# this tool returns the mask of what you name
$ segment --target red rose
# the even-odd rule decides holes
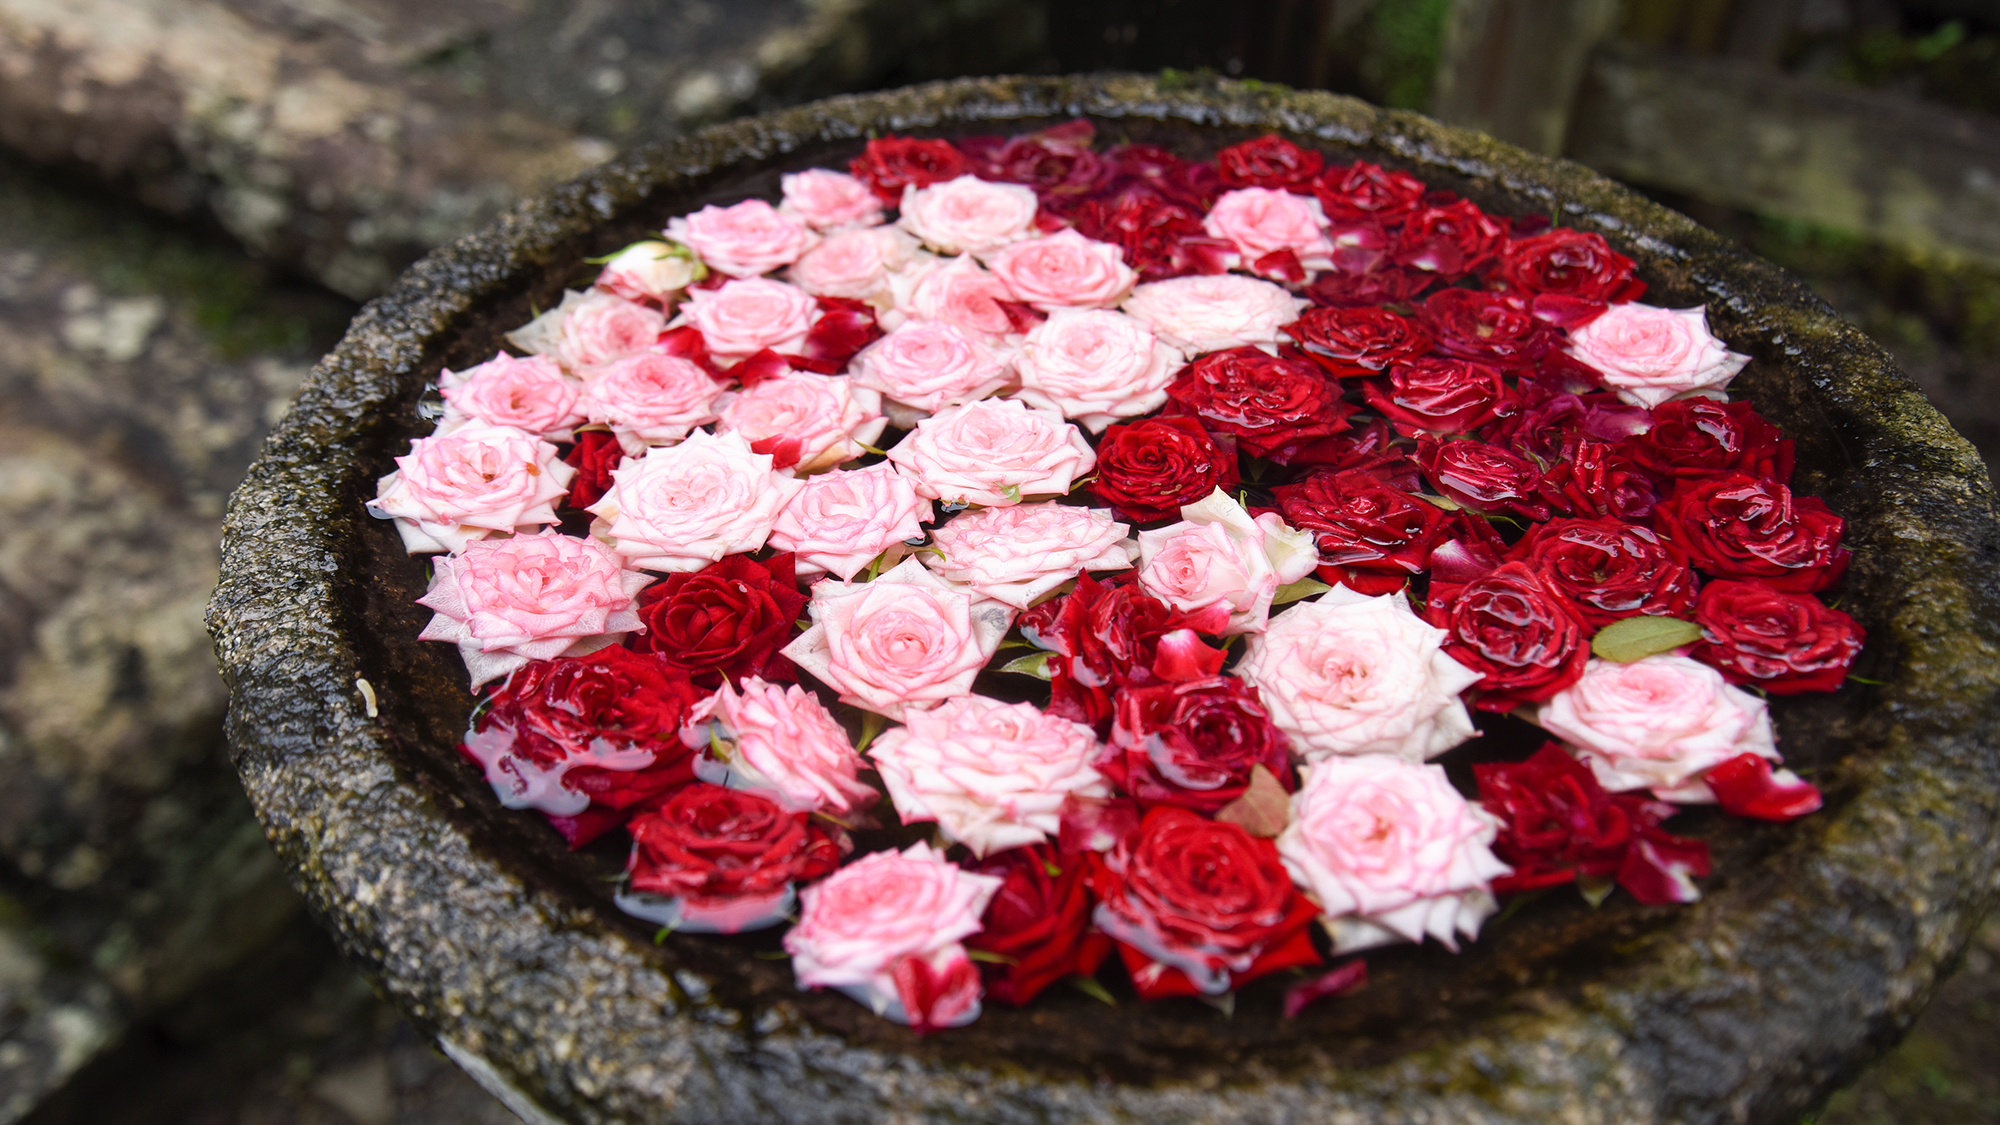
[[[1466,585],[1455,587],[1433,581],[1426,613],[1431,623],[1447,632],[1443,651],[1482,677],[1476,707],[1503,713],[1522,703],[1543,701],[1578,680],[1590,655],[1589,638],[1564,597],[1536,568],[1521,562],[1510,562]]]
[[[1514,513],[1539,521],[1548,519],[1551,510],[1537,497],[1542,473],[1532,464],[1503,449],[1472,440],[1438,441],[1426,436],[1419,439],[1418,461],[1427,477],[1440,493],[1466,507],[1485,514]]]
[[[1441,290],[1426,298],[1419,314],[1440,353],[1515,367],[1533,366],[1553,345],[1557,336],[1547,324],[1533,316],[1520,302],[1500,294],[1454,288]]]
[[[1193,209],[1199,217],[1212,206],[1223,187],[1213,164],[1186,160],[1164,149],[1147,145],[1125,144],[1108,150],[1105,157],[1113,167],[1112,194],[1136,189],[1156,197]]]
[[[1401,265],[1431,272],[1447,282],[1454,281],[1475,271],[1496,253],[1506,233],[1506,227],[1467,199],[1441,206],[1427,206],[1410,214],[1398,233],[1391,259]]]
[[[984,913],[982,931],[964,940],[968,948],[994,954],[1006,960],[980,964],[987,997],[1007,1004],[1024,1005],[1048,986],[1068,976],[1094,974],[1112,948],[1110,938],[1092,929],[1087,860],[1061,855],[1054,846],[1044,843],[1006,850],[968,868],[975,873],[1004,879]]]
[[[1509,556],[1535,566],[1555,589],[1565,596],[1586,628],[1594,631],[1623,618],[1642,615],[1685,617],[1696,598],[1696,582],[1684,551],[1645,528],[1609,517],[1585,519],[1558,519],[1531,527]]]
[[[1838,582],[1847,567],[1851,553],[1839,545],[1845,522],[1817,497],[1794,497],[1788,487],[1768,478],[1732,473],[1714,480],[1684,482],[1655,512],[1654,526],[1661,536],[1681,545],[1697,568],[1719,578],[1760,579],[1776,589],[1805,593],[1826,589]]]
[[[1349,167],[1328,167],[1313,183],[1313,193],[1321,201],[1324,213],[1337,227],[1343,223],[1376,222],[1392,225],[1400,221],[1419,206],[1426,190],[1423,182],[1404,173],[1387,170],[1373,164],[1358,161]]]
[[[1596,303],[1620,303],[1638,300],[1646,290],[1645,283],[1634,278],[1634,261],[1612,250],[1600,234],[1559,227],[1530,237],[1512,239],[1502,247],[1494,277],[1510,291],[1525,295],[1554,294]]]
[[[1550,466],[1540,486],[1540,496],[1554,511],[1575,516],[1614,516],[1624,520],[1643,521],[1653,513],[1662,488],[1643,468],[1622,453],[1622,446],[1574,439],[1564,453]]]
[[[789,641],[796,621],[809,599],[797,589],[794,555],[785,551],[760,562],[747,555],[731,555],[696,572],[673,574],[640,592],[639,614],[647,629],[627,642],[635,651],[652,652],[686,670],[695,683],[713,689],[726,677],[733,682],[752,675],[770,679],[794,679],[796,671],[778,651]]]
[[[963,139],[958,143],[972,173],[985,180],[1020,184],[1032,188],[1044,204],[1060,208],[1099,188],[1113,169],[1091,146],[1096,130],[1088,120],[1078,119],[1032,134],[1010,137],[980,137]]]
[[[1788,483],[1793,469],[1795,444],[1759,415],[1748,401],[1722,402],[1704,398],[1670,400],[1652,411],[1653,426],[1627,443],[1635,459],[1663,475],[1682,478],[1716,476],[1732,471]]]
[[[1366,401],[1389,421],[1398,433],[1408,436],[1482,432],[1502,416],[1518,410],[1518,402],[1507,388],[1500,367],[1459,358],[1431,356],[1410,360],[1391,368],[1387,378],[1370,380],[1362,385]]]
[[[1030,642],[1053,653],[1046,664],[1051,676],[1051,714],[1095,726],[1101,736],[1109,725],[1116,693],[1126,689],[1205,678],[1219,673],[1225,653],[1202,642],[1198,633],[1218,634],[1227,624],[1228,608],[1220,603],[1191,615],[1172,609],[1132,584],[1110,585],[1083,574],[1073,592],[1035,607],[1021,616],[1019,626]]]
[[[1395,364],[1407,362],[1430,352],[1434,342],[1415,322],[1392,311],[1376,307],[1355,308],[1314,308],[1306,310],[1299,319],[1282,330],[1335,378],[1378,375]]]
[[[1162,806],[1149,810],[1136,831],[1107,853],[1091,879],[1100,901],[1095,916],[1098,926],[1114,939],[1142,1000],[1184,995],[1221,995],[1265,974],[1322,960],[1311,942],[1309,928],[1319,909],[1296,891],[1272,841],[1257,838],[1235,824],[1213,821],[1181,808]]]
[[[1346,430],[1354,407],[1342,401],[1338,385],[1328,379],[1314,362],[1292,356],[1272,356],[1251,345],[1203,355],[1182,371],[1169,388],[1168,414],[1197,416],[1211,433],[1235,435],[1243,449],[1285,464],[1297,448],[1317,438]]]
[[[1303,194],[1311,192],[1310,186],[1325,165],[1324,156],[1320,152],[1303,148],[1274,134],[1268,135],[1227,147],[1216,154],[1215,163],[1222,183],[1229,188],[1255,187],[1296,190]]]
[[[599,501],[612,485],[612,472],[623,458],[622,448],[614,435],[606,430],[585,430],[576,434],[575,444],[563,456],[564,463],[577,470],[565,503],[568,507],[581,509]]]
[[[862,155],[849,162],[849,172],[870,186],[883,201],[893,206],[900,203],[904,186],[922,187],[953,179],[967,172],[965,156],[947,140],[890,136],[869,139]]]
[[[1091,199],[1078,204],[1070,214],[1075,228],[1086,237],[1120,247],[1128,266],[1138,272],[1142,281],[1153,281],[1191,274],[1216,274],[1226,272],[1230,255],[1236,251],[1233,244],[1206,236],[1200,212],[1144,191],[1133,190],[1105,199]]]
[[[1087,489],[1114,508],[1122,518],[1138,523],[1178,517],[1181,506],[1200,501],[1218,488],[1231,494],[1240,482],[1234,443],[1218,443],[1196,419],[1187,417],[1155,417],[1109,426],[1098,446],[1096,476]]]
[[[754,792],[698,782],[676,792],[655,809],[634,818],[627,826],[635,842],[627,867],[632,891],[688,900],[683,908],[713,913],[754,908],[756,904],[731,901],[746,899],[774,899],[794,882],[815,880],[837,869],[847,848],[826,826]]]
[[[1270,770],[1288,793],[1298,788],[1286,737],[1271,722],[1252,686],[1233,676],[1217,676],[1210,679],[1127,690],[1116,700],[1116,714],[1108,747],[1096,768],[1144,807],[1162,804],[1179,806],[1210,816],[1245,793],[1256,765]]]
[[[1318,473],[1298,483],[1272,490],[1287,523],[1313,532],[1319,549],[1321,577],[1372,595],[1400,589],[1411,575],[1422,572],[1445,521],[1445,513],[1433,504],[1394,487],[1366,472]]]
[[[1651,414],[1645,408],[1626,404],[1605,393],[1561,393],[1535,400],[1534,396],[1543,388],[1528,379],[1519,384],[1525,404],[1519,412],[1502,420],[1488,439],[1491,443],[1509,447],[1519,454],[1547,462],[1560,458],[1577,438],[1614,444],[1643,431],[1651,425]]]
[[[1841,686],[1864,641],[1865,633],[1849,614],[1825,606],[1816,596],[1775,589],[1763,583],[1719,580],[1703,587],[1693,617],[1705,636],[1689,655],[1720,670],[1729,682],[1757,687],[1774,694],[1834,691]]]
[[[1419,270],[1393,266],[1357,273],[1324,270],[1300,292],[1319,306],[1344,309],[1404,304],[1414,299],[1437,280],[1435,275]]]

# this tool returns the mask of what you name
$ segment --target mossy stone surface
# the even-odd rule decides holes
[[[524,1113],[577,1122],[878,1121],[1784,1122],[1821,1099],[1911,1022],[1991,902],[2000,761],[1994,747],[2000,647],[1993,489],[1978,458],[1877,348],[1788,276],[1686,220],[1581,168],[1343,97],[1235,83],[1112,77],[972,80],[826,101],[715,127],[604,168],[427,257],[363,313],[310,379],[233,502],[210,626],[232,695],[230,734],[237,765],[274,845],[317,915],[403,1012]],[[1107,1007],[1081,994],[1048,996],[1026,1011],[994,1007],[972,1028],[919,1039],[839,996],[796,991],[773,935],[663,940],[610,906],[616,854],[567,852],[535,818],[503,811],[453,748],[472,704],[453,648],[416,642],[424,571],[361,506],[420,427],[413,408],[428,378],[491,356],[502,333],[593,275],[587,262],[704,203],[775,193],[780,172],[845,161],[870,134],[1016,133],[1079,115],[1094,118],[1104,139],[1159,143],[1192,157],[1273,130],[1330,154],[1398,166],[1504,214],[1538,212],[1603,235],[1638,262],[1655,304],[1706,304],[1718,333],[1755,358],[1738,387],[1799,443],[1799,485],[1847,516],[1855,560],[1840,597],[1871,634],[1860,683],[1837,695],[1773,701],[1787,758],[1827,791],[1827,809],[1791,827],[1750,824],[1696,811],[1675,824],[1713,844],[1718,869],[1697,906],[1650,910],[1618,895],[1599,910],[1553,895],[1499,921],[1461,956],[1414,946],[1372,955],[1368,990],[1282,1021],[1277,981],[1246,988],[1232,1019],[1192,1002]]]

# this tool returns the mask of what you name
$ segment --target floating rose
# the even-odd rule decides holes
[[[823,704],[797,685],[771,684],[753,676],[743,679],[739,690],[725,680],[714,695],[694,707],[683,739],[707,753],[694,766],[704,778],[734,787],[766,792],[788,809],[841,815],[871,805],[879,795],[856,777],[864,765],[847,735]]]
[[[696,570],[727,555],[762,547],[779,513],[799,487],[798,482],[772,472],[772,457],[754,452],[740,435],[715,436],[700,431],[677,446],[658,449],[615,470],[613,488],[589,510],[600,519],[603,533],[632,566],[668,572]]]
[[[1542,704],[1535,721],[1576,749],[1606,789],[1615,792],[1647,788],[1663,800],[1705,802],[1714,798],[1699,777],[1704,771],[1746,752],[1778,761],[1767,705],[1755,696],[1725,683],[1719,671],[1683,656],[1661,654],[1624,664],[1592,658],[1579,681]]]
[[[715,406],[724,386],[695,363],[655,347],[600,367],[582,391],[579,408],[590,422],[608,426],[628,455],[639,458],[648,446],[673,444],[685,438],[693,428],[717,421]]]
[[[1026,497],[1064,495],[1095,465],[1095,454],[1078,429],[1053,412],[1033,410],[1019,401],[986,401],[953,407],[917,423],[915,430],[888,453],[889,461],[911,478],[919,494],[950,503],[994,506],[1017,503]]]
[[[409,454],[396,458],[397,469],[379,479],[377,498],[369,503],[369,511],[378,518],[392,519],[408,552],[462,552],[472,543],[495,534],[527,533],[558,520],[553,505],[564,497],[574,470],[559,460],[555,446],[526,432],[508,427],[472,424],[445,435],[416,439]]]
[[[923,524],[932,520],[934,503],[918,495],[910,480],[886,463],[855,470],[839,470],[807,478],[775,521],[768,543],[776,549],[798,553],[798,572],[804,577],[829,571],[847,581],[888,548],[923,535]]]
[[[866,227],[881,221],[883,214],[880,201],[869,187],[856,177],[828,169],[812,169],[799,173],[788,173],[781,176],[782,200],[779,210],[802,221],[815,230],[824,232],[853,227]]]
[[[1633,303],[1615,306],[1570,334],[1569,354],[1603,374],[1604,382],[1629,402],[1654,408],[1671,399],[1700,394],[1718,395],[1751,358],[1731,351],[1709,332],[1703,307],[1674,310]]]
[[[726,207],[708,206],[692,214],[668,221],[666,236],[693,249],[708,266],[732,277],[751,278],[793,263],[818,239],[803,220],[783,213],[765,201],[752,199]]]
[[[1133,565],[1134,553],[1127,526],[1113,520],[1108,512],[1049,502],[983,509],[962,514],[931,534],[934,550],[919,556],[926,567],[955,586],[1019,609],[1026,609],[1045,594],[1085,571],[1123,570]]]
[[[520,429],[551,441],[568,441],[572,427],[583,418],[577,411],[578,386],[564,377],[559,364],[545,356],[517,358],[503,354],[462,372],[440,371],[439,388],[448,408],[435,433],[440,435],[470,425],[488,425]]]
[[[1151,413],[1167,401],[1167,389],[1184,363],[1179,351],[1157,340],[1149,328],[1129,316],[1110,310],[1056,309],[1045,322],[1029,332],[1014,362],[1022,388],[1017,397],[1031,405],[1057,411],[1095,433],[1118,420]]]
[[[754,793],[698,783],[679,790],[660,806],[628,823],[634,846],[627,863],[628,889],[616,897],[621,910],[682,932],[733,933],[776,925],[795,904],[794,882],[811,882],[834,871],[851,845],[824,825]]]
[[[1151,594],[1182,612],[1195,612],[1217,604],[1229,607],[1228,633],[1262,632],[1277,588],[1311,575],[1318,558],[1311,534],[1289,527],[1277,513],[1266,513],[1253,520],[1243,506],[1218,490],[1197,503],[1183,506],[1181,522],[1139,534],[1138,584]]]

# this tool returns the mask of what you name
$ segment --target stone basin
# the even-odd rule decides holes
[[[1233,82],[1114,77],[978,79],[826,101],[717,126],[613,162],[427,257],[367,308],[314,372],[232,502],[210,627],[232,696],[229,731],[234,759],[274,847],[316,915],[403,1014],[526,1119],[583,1122],[892,1121],[1789,1122],[1892,1043],[1916,1016],[1991,902],[2000,801],[1995,496],[1980,459],[1874,345],[1788,275],[1680,216],[1577,166],[1348,98]],[[1191,157],[1272,130],[1329,153],[1402,168],[1504,215],[1538,212],[1603,236],[1637,262],[1654,304],[1706,305],[1718,334],[1755,359],[1736,387],[1798,442],[1798,485],[1846,515],[1854,560],[1838,602],[1869,629],[1858,682],[1835,695],[1772,700],[1787,760],[1824,788],[1827,809],[1791,827],[1756,824],[1694,810],[1674,828],[1710,840],[1718,868],[1694,907],[1646,908],[1619,894],[1594,911],[1573,894],[1549,895],[1497,920],[1462,954],[1411,946],[1370,955],[1370,987],[1286,1021],[1278,1013],[1281,982],[1247,987],[1231,1017],[1190,1000],[1114,1006],[1059,988],[1022,1011],[993,1005],[974,1027],[920,1039],[838,995],[798,992],[774,935],[666,937],[612,908],[617,848],[570,853],[535,816],[505,811],[454,748],[473,702],[454,648],[418,642],[425,571],[361,505],[422,426],[414,409],[428,379],[492,356],[502,335],[595,274],[588,262],[705,203],[775,195],[780,172],[844,163],[870,134],[1020,133],[1081,114],[1105,139],[1158,143]]]

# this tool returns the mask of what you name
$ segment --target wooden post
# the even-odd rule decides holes
[[[1561,152],[1575,95],[1585,71],[1588,56],[1618,16],[1619,0],[1457,0],[1446,30],[1432,106],[1432,114],[1447,122],[1472,127],[1540,153]]]

